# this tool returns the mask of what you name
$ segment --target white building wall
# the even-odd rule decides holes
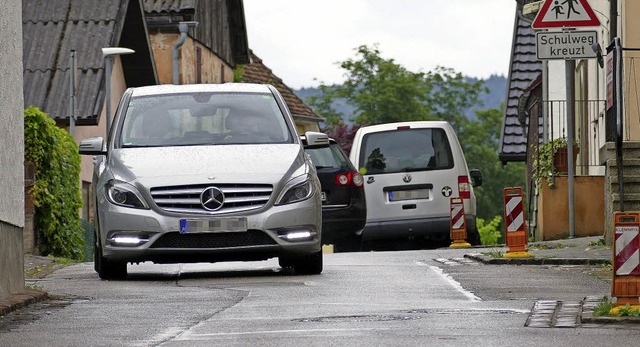
[[[22,56],[22,5],[21,0],[4,0],[3,9],[0,13],[0,58],[0,65],[2,69],[2,77],[0,81],[0,216],[0,300],[7,298],[10,294],[24,290],[23,257],[22,241],[24,224],[24,168],[23,164],[24,152],[24,131],[23,127],[24,113],[23,105]]]

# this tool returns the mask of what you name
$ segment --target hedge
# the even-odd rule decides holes
[[[80,164],[80,157],[78,147],[73,138],[67,131],[56,126],[55,121],[35,107],[28,107],[24,113],[24,129],[25,161],[34,163],[36,170],[36,178],[33,190],[35,207],[34,226],[40,240],[40,254],[79,260],[83,260],[85,243],[78,210],[82,207],[82,200],[79,186]]]

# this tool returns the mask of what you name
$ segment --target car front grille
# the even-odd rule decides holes
[[[199,185],[156,187],[151,189],[150,191],[154,201],[160,208],[166,211],[181,213],[202,213],[211,214],[237,212],[261,208],[266,205],[272,193],[273,189],[271,185],[265,184],[221,184],[217,185]],[[203,191],[211,187],[215,187],[221,190],[224,195],[224,203],[217,211],[210,211],[204,208],[201,199],[201,195]]]
[[[223,233],[210,233],[188,234],[182,234],[175,232],[167,233],[163,235],[150,246],[150,248],[176,248],[181,249],[190,248],[194,249],[213,248],[224,248],[239,247],[273,245],[278,243],[265,233],[259,230],[249,230],[245,232]]]

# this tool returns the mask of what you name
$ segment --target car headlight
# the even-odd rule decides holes
[[[112,180],[107,183],[106,187],[107,197],[110,202],[116,205],[127,207],[145,209],[149,208],[139,191],[133,185],[120,181]]]
[[[314,187],[313,182],[310,175],[305,174],[292,179],[286,184],[275,203],[277,205],[281,205],[294,203],[305,200],[311,197],[314,193]]]

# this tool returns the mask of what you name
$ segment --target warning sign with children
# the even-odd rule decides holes
[[[536,29],[555,28],[567,28],[580,27],[599,26],[600,22],[592,9],[586,0],[545,0],[541,8],[532,24],[532,28]]]

